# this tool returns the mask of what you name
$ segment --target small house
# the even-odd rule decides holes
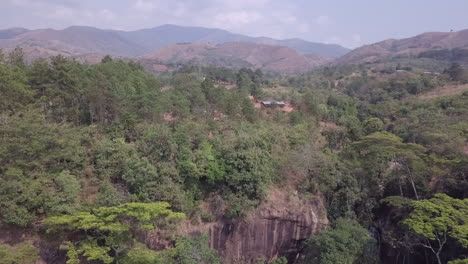
[[[278,107],[282,108],[286,106],[286,103],[283,101],[261,101],[261,105],[264,107],[273,108]]]
[[[275,105],[281,108],[284,108],[286,105],[287,104],[283,101],[278,101],[274,103],[277,104]]]

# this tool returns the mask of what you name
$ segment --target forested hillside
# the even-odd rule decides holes
[[[385,64],[345,65],[325,68],[297,76],[267,76],[259,70],[243,69],[238,70],[187,65],[168,75],[156,77],[146,72],[139,64],[105,57],[100,64],[86,65],[58,56],[25,64],[21,48],[9,54],[0,54],[0,263],[34,263],[40,259],[46,263],[114,263],[137,264],[176,263],[231,263],[220,248],[213,248],[210,233],[191,233],[181,227],[223,223],[228,234],[235,220],[247,218],[276,190],[291,201],[321,201],[327,209],[320,218],[328,218],[329,225],[307,239],[290,241],[294,252],[257,259],[237,259],[238,263],[468,263],[468,96],[466,71],[459,65],[424,64],[427,60],[397,61]],[[286,102],[291,109],[268,108],[263,100]],[[157,242],[150,245],[144,239],[149,232]],[[447,93],[447,87],[457,87]]]

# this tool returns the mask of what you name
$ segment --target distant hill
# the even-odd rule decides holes
[[[117,31],[104,30],[88,27],[70,27],[63,30],[45,29],[25,31],[20,34],[12,35],[12,37],[0,39],[0,48],[13,48],[19,46],[26,48],[39,48],[43,50],[50,50],[54,52],[58,52],[73,55],[77,55],[90,53],[109,54],[115,56],[136,56],[142,53],[142,48],[133,42],[119,35]]]
[[[311,53],[322,56],[331,57],[339,57],[349,52],[349,49],[343,47],[335,44],[330,44],[316,43],[298,39],[292,39],[280,40],[264,37],[251,37],[239,34],[232,33],[225,30],[197,27],[186,27],[174,25],[163,25],[155,28],[126,32],[118,32],[121,36],[134,41],[145,48],[151,51],[168,45],[180,43],[207,43],[220,44],[230,42],[250,42],[254,43],[288,47],[302,53]]]
[[[140,56],[169,45],[180,43],[207,43],[220,44],[230,42],[247,42],[274,45],[286,46],[302,53],[307,53],[330,57],[338,57],[346,54],[349,50],[339,45],[316,43],[298,39],[279,40],[263,37],[251,37],[232,33],[224,30],[198,27],[187,27],[172,25],[163,25],[154,28],[130,31],[105,30],[91,27],[75,26],[60,30],[48,29],[30,30],[19,28],[0,30],[0,48],[12,49],[16,46],[40,48],[42,50],[49,50],[53,53],[59,52],[76,56],[77,55],[93,53],[100,54],[108,54],[114,56],[131,57]]]
[[[302,54],[288,47],[242,42],[228,42],[230,43],[217,44],[199,43],[170,45],[142,57],[146,65],[150,64],[157,65],[161,63],[168,64],[172,64],[194,62],[219,66],[236,68],[245,67],[261,68],[268,71],[272,71],[288,73],[304,72],[331,61],[333,59],[310,54]]]
[[[0,30],[0,39],[7,39],[12,38],[20,34],[22,34],[28,32],[29,30],[22,28],[10,28],[12,29]]]
[[[454,51],[459,53],[457,54],[465,54],[465,49],[468,53],[468,29],[456,32],[433,32],[425,33],[409,38],[397,40],[395,39],[391,39],[369,45],[363,46],[352,51],[338,59],[335,63],[353,63],[374,62],[378,60],[386,58],[420,56],[429,58],[450,59],[460,59],[459,56],[449,56]],[[449,58],[451,57],[459,57],[457,58]]]

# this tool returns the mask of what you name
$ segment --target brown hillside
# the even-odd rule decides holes
[[[26,47],[38,47],[49,50],[66,53],[73,55],[77,55],[93,53],[108,54],[116,56],[134,56],[138,47],[134,44],[122,38],[112,31],[101,30],[89,27],[70,27],[64,30],[44,29],[28,31],[10,38],[0,39],[0,48],[13,48],[17,46]]]
[[[180,44],[167,46],[143,57],[143,59],[152,60],[165,63],[181,63],[191,61],[196,61],[202,63],[228,67],[247,67],[260,68],[271,71],[283,72],[290,73],[307,71],[331,61],[331,59],[315,55],[307,55],[301,54],[287,47],[241,42],[233,42],[216,45],[204,43]]]
[[[354,50],[340,58],[335,62],[340,63],[352,63],[373,62],[379,59],[387,57],[417,55],[425,51],[434,50],[453,49],[457,48],[462,49],[468,49],[468,29],[456,32],[434,32],[424,33],[414,37],[397,40],[392,39],[361,47]]]

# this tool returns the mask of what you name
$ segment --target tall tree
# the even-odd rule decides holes
[[[430,250],[436,258],[439,264],[443,264],[441,254],[445,247],[449,237],[459,242],[464,248],[468,248],[468,199],[461,200],[452,198],[444,194],[436,194],[433,199],[416,201],[412,203],[413,210],[408,218],[402,222],[409,230],[419,235],[420,239],[419,245]]]
[[[26,65],[25,63],[24,56],[24,50],[20,47],[17,46],[14,50],[9,53],[8,58],[8,63],[13,66],[17,67],[21,69],[24,69]]]
[[[36,263],[39,259],[39,249],[28,243],[24,242],[13,246],[8,245],[0,244],[0,264],[25,264]]]
[[[457,63],[454,63],[445,71],[453,81],[459,81],[463,79],[464,75],[464,70],[461,65]]]
[[[18,69],[5,64],[0,63],[0,113],[6,113],[13,114],[22,109],[23,107],[32,102],[33,97],[33,93],[27,84],[27,77],[24,71]]]
[[[1,50],[0,48],[0,64],[6,63],[5,62],[5,55],[2,48]]]
[[[66,264],[72,264],[79,263],[78,258],[81,254],[89,261],[97,260],[107,264],[114,262],[118,264],[120,260],[127,251],[133,247],[135,235],[138,230],[150,230],[156,227],[164,227],[164,225],[176,220],[184,218],[185,214],[172,212],[169,208],[170,204],[163,202],[158,203],[128,203],[113,207],[101,207],[93,209],[88,212],[80,212],[70,215],[66,215],[50,217],[44,220],[44,224],[48,231],[82,231],[86,236],[76,244],[72,242],[66,242],[62,248],[68,251],[67,255],[69,259]]]
[[[415,198],[419,199],[418,183],[421,184],[425,182],[423,177],[428,177],[427,166],[428,168],[430,158],[425,154],[426,150],[423,146],[416,144],[402,142],[402,139],[390,133],[384,132],[376,132],[365,137],[358,141],[353,143],[352,147],[356,152],[363,168],[369,177],[364,184],[369,187],[374,189],[373,193],[377,194],[386,188],[388,183],[396,182],[401,196],[405,196],[405,182],[409,183],[409,187]],[[383,189],[379,192],[377,188]]]
[[[369,262],[365,262],[366,252],[375,242],[375,241],[367,230],[354,221],[342,218],[336,221],[330,228],[311,238],[306,242],[305,263],[330,264],[335,264],[337,263],[344,264],[370,263]]]

